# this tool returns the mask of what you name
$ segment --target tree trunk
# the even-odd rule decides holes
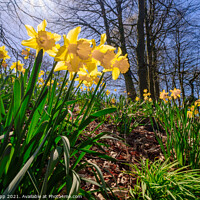
[[[176,34],[177,38],[176,37],[177,42],[176,40],[177,44],[176,43],[177,47],[177,59],[178,63],[177,61],[178,69],[178,77],[180,85],[180,87],[182,95],[183,103],[185,99],[185,92],[183,84],[183,77],[184,75],[182,71],[181,73],[181,54],[180,56],[181,52],[181,46],[180,42],[179,31],[177,27],[176,33],[177,35]],[[183,70],[184,72],[184,69]]]
[[[154,55],[153,68],[154,82],[155,97],[155,99],[157,99],[158,101],[160,94],[160,86],[159,79],[159,75],[157,69],[158,71],[157,60],[157,51],[155,47],[154,48]]]
[[[101,7],[101,12],[103,17],[105,29],[106,29],[107,42],[110,46],[111,44],[110,29],[108,21],[106,14],[106,13],[103,0],[99,0],[99,3]]]
[[[164,64],[164,78],[166,86],[166,91],[169,91],[169,87],[167,75],[165,62]]]
[[[121,48],[123,55],[127,54],[126,44],[125,39],[124,28],[122,18],[122,0],[116,0],[117,8],[118,18],[119,30],[120,38]],[[123,74],[125,79],[126,89],[129,99],[130,97],[133,101],[136,97],[136,92],[133,82],[131,74],[130,67],[129,70],[125,73]]]
[[[145,9],[144,0],[138,0],[138,4],[139,12],[137,26],[137,46],[136,50],[137,54],[137,58],[138,72],[139,82],[140,98],[143,99],[143,91],[148,88],[147,75],[147,68],[144,59],[145,46],[144,41],[144,25],[145,13]]]
[[[153,55],[152,52],[152,31],[150,26],[149,25],[149,18],[147,14],[147,3],[145,3],[145,20],[146,36],[146,42],[147,56],[148,72],[148,80],[149,90],[151,94],[151,97],[154,101],[155,99],[154,82],[153,77],[154,79],[153,73],[152,56]]]

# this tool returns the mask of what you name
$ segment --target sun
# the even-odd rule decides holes
[[[56,1],[46,0],[20,0],[19,4],[21,9],[21,10],[26,11],[26,13],[32,16],[40,18],[47,18],[51,16],[51,15],[55,9],[56,5]]]

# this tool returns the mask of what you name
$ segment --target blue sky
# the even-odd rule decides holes
[[[51,7],[55,9],[55,3],[51,3],[53,2],[49,0],[16,0],[17,5],[13,0],[9,1],[0,1],[0,9],[1,13],[0,22],[3,26],[3,28],[8,40],[10,40],[11,45],[20,48],[20,45],[17,43],[20,43],[22,39],[27,39],[27,37],[26,30],[24,24],[28,24],[36,28],[39,23],[44,19],[47,19],[47,21],[51,21],[51,20],[55,14],[50,10],[46,8],[46,4]],[[30,16],[34,16],[34,18],[32,17]]]

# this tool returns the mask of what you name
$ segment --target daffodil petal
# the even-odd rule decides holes
[[[101,71],[105,72],[109,72],[113,70],[111,69],[104,69]]]
[[[15,68],[15,65],[14,64],[10,66],[10,68],[11,70]]]
[[[61,38],[62,37],[58,34],[54,33],[53,36],[53,38],[56,40],[54,41],[59,41]]]
[[[70,82],[73,78],[74,72],[70,72],[69,78]]]
[[[54,71],[67,70],[67,66],[66,66],[64,61],[59,61],[61,62],[58,62],[54,70]]]
[[[105,33],[101,35],[100,46],[104,44],[105,43],[107,38]]]
[[[27,32],[28,35],[33,38],[34,37],[38,34],[37,33],[33,27],[29,25],[25,25]]]
[[[116,57],[119,57],[122,53],[122,51],[120,47],[118,47],[118,51],[116,55]]]
[[[55,57],[55,61],[63,61],[67,59],[68,51],[66,47],[67,46],[64,46],[60,47],[60,49],[58,51],[57,55]]]
[[[78,39],[78,36],[81,30],[81,27],[77,27],[69,31],[67,35],[67,39],[68,39],[70,43],[76,43]]]
[[[51,57],[55,57],[56,56],[56,52],[52,50],[48,50],[46,51]]]
[[[37,49],[38,45],[37,46],[36,38],[32,38],[28,40],[24,40],[20,43],[24,46],[27,46],[32,48]]]
[[[47,21],[46,20],[42,20],[44,21],[42,22],[37,26],[37,30],[38,32],[41,31],[45,31],[46,25],[47,25]]]
[[[69,40],[68,40],[66,35],[63,35],[64,45],[67,46],[69,45]]]
[[[130,66],[128,62],[128,59],[125,57],[123,56],[122,56],[118,57],[118,58],[114,60],[113,65],[113,67],[119,68],[120,72],[122,73],[126,73],[128,70]]]
[[[109,50],[113,50],[117,49],[109,45],[102,45],[102,46],[98,48],[102,53],[105,53]]]
[[[97,67],[96,63],[92,62],[88,62],[86,66],[87,69],[90,74],[93,70],[97,69]]]
[[[120,72],[119,68],[115,67],[114,67],[112,71],[112,76],[113,80],[115,80],[119,77],[120,73]]]

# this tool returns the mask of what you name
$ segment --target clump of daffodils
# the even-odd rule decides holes
[[[197,115],[199,114],[198,107],[200,107],[200,99],[197,100],[193,103],[195,104],[191,106],[187,112],[187,114],[188,118],[192,118]]]
[[[5,46],[1,46],[0,49],[0,59],[4,60],[2,61],[5,62],[5,60],[10,58],[10,56],[8,56],[8,52],[5,50]]]
[[[79,77],[75,80],[81,82],[88,87],[92,87],[92,84],[97,84],[102,73],[103,72],[112,72],[112,77],[115,81],[119,77],[120,73],[126,73],[130,67],[128,62],[127,55],[123,56],[120,48],[118,48],[118,52],[115,54],[116,48],[106,44],[106,34],[101,35],[100,43],[101,44],[97,45],[94,39],[89,40],[84,38],[79,38],[79,34],[81,31],[81,27],[77,27],[69,31],[67,35],[63,35],[64,44],[61,46],[55,43],[61,39],[61,36],[55,33],[48,32],[45,30],[47,23],[45,19],[37,28],[37,32],[32,26],[26,25],[27,33],[31,38],[28,40],[23,40],[22,45],[35,49],[36,49],[36,55],[42,48],[44,52],[47,52],[51,56],[53,56],[58,63],[57,64],[54,71],[68,70],[71,78],[76,72]],[[102,66],[104,68],[102,72],[98,72],[98,66]]]
[[[24,59],[28,59],[30,54],[32,54],[30,52],[30,48],[25,48],[27,49],[23,49],[21,53],[24,57],[25,55]]]
[[[25,69],[23,68],[24,64],[23,64],[19,61],[12,63],[12,65],[10,67],[11,70],[14,69],[17,71],[15,72],[19,71],[23,73],[25,73]]]
[[[51,83],[53,85],[54,84],[54,80],[51,80],[51,82],[49,81],[47,82],[47,86],[50,86]]]
[[[169,92],[166,92],[164,89],[161,93],[160,91],[160,95],[159,98],[165,102],[165,103],[172,99],[176,99],[181,97],[181,95],[180,97],[181,93],[180,89],[178,89],[174,88],[174,90],[170,90],[171,94],[171,96],[168,96]]]
[[[5,69],[6,69],[8,65],[5,60],[8,59],[10,59],[10,56],[8,56],[8,52],[6,51],[5,46],[1,46],[0,49],[0,56],[1,66]]]
[[[149,93],[147,89],[144,89],[143,92],[144,92],[143,95],[145,101],[147,101],[152,102],[152,101],[151,97],[150,99],[151,93]]]

